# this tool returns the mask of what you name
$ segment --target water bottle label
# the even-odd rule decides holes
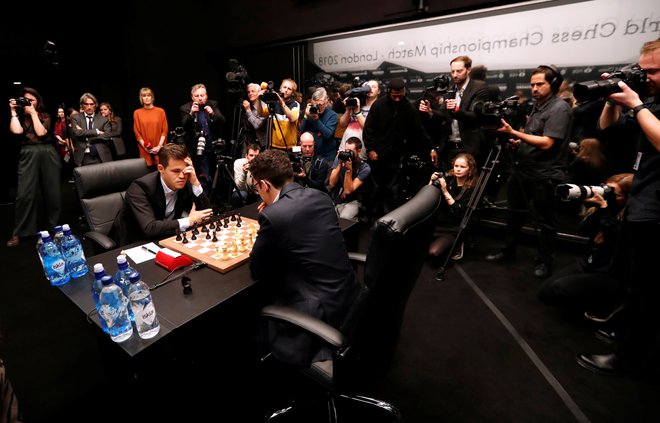
[[[53,262],[51,266],[52,270],[58,274],[63,275],[61,274],[65,274],[66,264],[64,260],[62,259],[58,259]]]
[[[115,308],[105,304],[100,307],[99,312],[101,316],[105,321],[109,329],[113,327],[117,318],[119,317],[119,311]]]
[[[155,308],[152,301],[151,303],[146,304],[144,308],[137,313],[134,313],[136,318],[139,322],[135,322],[139,325],[144,324],[149,326],[153,324],[156,318],[156,313]]]

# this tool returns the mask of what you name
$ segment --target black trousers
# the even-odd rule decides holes
[[[549,264],[553,263],[557,230],[557,216],[554,192],[555,186],[562,181],[550,179],[531,178],[514,170],[509,179],[507,186],[507,199],[509,212],[507,217],[506,238],[504,250],[509,253],[514,253],[529,213],[535,226],[538,240],[538,250],[537,261]]]

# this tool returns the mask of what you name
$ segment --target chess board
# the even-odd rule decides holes
[[[159,241],[160,247],[166,247],[196,260],[205,262],[208,266],[220,272],[225,273],[239,266],[248,260],[256,237],[259,226],[257,221],[236,215],[213,218],[201,224],[190,228],[183,233]]]

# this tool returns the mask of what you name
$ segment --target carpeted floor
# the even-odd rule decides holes
[[[385,380],[363,393],[398,405],[407,423],[456,422],[651,422],[660,419],[660,388],[657,381],[639,374],[614,377],[594,375],[575,364],[575,355],[580,352],[606,352],[611,347],[593,337],[595,326],[582,318],[569,315],[540,303],[535,296],[540,281],[530,276],[534,250],[530,243],[519,250],[517,261],[506,265],[487,263],[482,257],[499,247],[503,230],[483,227],[475,232],[475,245],[465,251],[464,259],[448,268],[443,282],[435,281],[435,266],[427,262],[410,298],[396,355]],[[6,248],[3,243],[10,236],[13,208],[10,204],[0,207],[3,264],[0,275],[0,352],[14,385],[27,422],[116,420],[121,410],[139,406],[147,410],[145,421],[156,421],[156,414],[165,420],[196,421],[210,415],[214,421],[257,422],[265,410],[281,404],[276,383],[265,381],[250,357],[239,355],[236,338],[211,332],[191,334],[184,342],[188,360],[176,363],[167,352],[150,366],[154,382],[144,386],[121,374],[123,364],[113,348],[58,289],[49,286],[40,269],[33,240],[24,240],[17,248]],[[79,236],[83,231],[73,185],[63,182],[64,212],[61,223],[70,223]],[[558,244],[557,268],[576,259],[580,246],[566,240]],[[368,248],[369,230],[363,226],[360,249],[364,251]],[[231,316],[219,316],[223,324],[231,320]],[[121,419],[131,421],[130,413]]]

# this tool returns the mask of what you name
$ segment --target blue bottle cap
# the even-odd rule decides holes
[[[112,284],[113,282],[112,276],[108,275],[104,276],[103,276],[101,280],[104,286]]]
[[[134,283],[140,280],[140,275],[138,271],[134,272],[129,275],[129,279],[131,283]]]

